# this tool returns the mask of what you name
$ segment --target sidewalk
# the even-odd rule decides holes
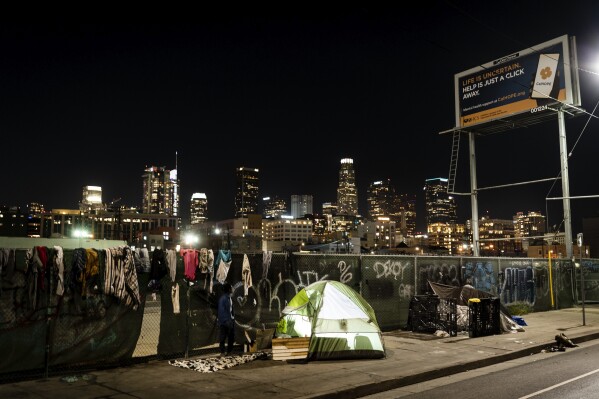
[[[386,358],[373,360],[321,361],[298,363],[270,360],[256,360],[224,370],[208,373],[203,373],[170,365],[168,360],[159,360],[120,368],[90,372],[82,375],[71,375],[71,378],[59,377],[0,385],[0,397],[21,398],[146,398],[177,398],[181,397],[209,399],[216,398],[313,398],[355,398],[494,364],[521,357],[537,354],[542,357],[541,350],[555,344],[555,335],[563,333],[576,344],[599,338],[599,305],[586,305],[585,310],[585,326],[581,307],[537,313],[522,316],[528,326],[521,332],[473,338],[463,335],[447,338],[436,338],[400,331],[384,333]]]

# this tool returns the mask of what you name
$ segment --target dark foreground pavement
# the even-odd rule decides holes
[[[389,390],[530,355],[543,356],[542,351],[556,344],[555,337],[562,332],[576,344],[599,338],[599,306],[586,306],[584,326],[582,308],[574,308],[529,314],[523,317],[527,324],[524,332],[508,333],[484,337],[469,338],[467,334],[444,338],[399,331],[384,333],[386,358],[370,360],[291,362],[259,359],[224,370],[204,373],[171,365],[168,360],[158,360],[126,367],[89,372],[84,374],[52,377],[46,379],[0,384],[0,398],[112,398],[116,399],[133,398],[238,398],[242,399],[259,398],[355,398]]]

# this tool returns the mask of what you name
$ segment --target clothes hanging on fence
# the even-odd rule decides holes
[[[68,281],[68,287],[74,292],[81,292],[81,282],[83,281],[84,277],[86,261],[87,254],[85,248],[77,248],[73,250],[73,253],[71,271]]]
[[[165,252],[161,248],[157,248],[152,252],[151,261],[150,278],[154,280],[160,280],[168,274],[168,270],[166,260]]]
[[[106,260],[104,293],[113,295],[121,300],[122,304],[136,311],[140,303],[139,287],[132,252],[129,247],[119,247],[105,250],[106,254]]]
[[[263,265],[262,272],[262,280],[267,280],[268,276],[268,273],[272,258],[272,251],[267,251],[263,252],[263,258],[262,267]]]
[[[148,249],[146,248],[139,248],[139,254],[142,270],[147,273],[150,272],[151,268],[151,263]]]
[[[85,297],[89,295],[94,293],[94,291],[98,289],[97,284],[97,278],[99,275],[99,257],[97,252],[94,249],[88,248],[84,250],[86,251],[86,256],[85,269],[81,276],[81,281],[82,297]]]
[[[224,283],[227,277],[232,260],[231,255],[231,250],[219,250],[217,257],[214,264],[219,266],[216,272],[216,278],[221,284]]]
[[[171,249],[167,249],[169,250],[166,250],[166,261],[170,276],[173,283],[176,279],[176,275],[177,257],[176,251]]]
[[[186,279],[190,281],[195,281],[196,275],[196,270],[198,267],[199,262],[198,253],[195,249],[181,249],[180,253],[183,258],[184,264],[184,274]]]
[[[33,253],[34,249],[27,249],[25,253],[25,262],[27,266],[26,273],[26,284],[29,303],[34,310],[35,308],[37,297],[37,268],[32,265]]]
[[[244,286],[244,296],[247,296],[249,288],[252,287],[252,280],[250,264],[247,254],[244,254],[243,258],[242,271],[242,279]]]
[[[57,273],[57,280],[56,295],[61,296],[64,294],[64,255],[62,247],[58,246],[54,246],[54,251],[53,264],[55,269]]]
[[[173,307],[173,312],[174,314],[178,314],[180,313],[179,292],[179,284],[175,282],[172,286],[171,291],[171,296]]]
[[[200,273],[206,274],[204,281],[204,289],[208,289],[209,293],[212,293],[213,289],[214,267],[214,255],[212,249],[202,248],[200,250],[199,261]],[[209,287],[206,287],[208,280],[209,282]]]
[[[4,272],[4,276],[8,281],[12,281],[13,276],[16,268],[16,264],[15,249],[0,249],[0,279]],[[0,285],[0,296],[2,291],[1,284]]]
[[[15,250],[13,249],[0,249],[0,297],[2,294],[2,281],[1,283],[3,272],[7,280],[12,281],[12,279],[16,265]]]

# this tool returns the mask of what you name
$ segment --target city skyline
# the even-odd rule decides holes
[[[0,97],[3,113],[0,123],[4,150],[0,165],[6,173],[0,204],[24,206],[28,202],[41,202],[48,208],[77,208],[83,186],[101,186],[105,203],[120,197],[123,204],[140,204],[142,191],[139,177],[147,166],[179,167],[182,215],[188,215],[191,195],[196,192],[207,193],[209,219],[225,219],[234,213],[235,168],[245,166],[260,169],[260,195],[289,199],[293,194],[314,195],[315,212],[326,202],[335,202],[340,159],[351,158],[354,162],[360,214],[367,215],[365,194],[371,182],[390,179],[397,192],[417,195],[418,230],[422,230],[425,179],[449,176],[451,136],[438,134],[455,126],[454,74],[566,34],[577,37],[582,108],[591,113],[599,98],[599,78],[595,62],[599,57],[599,13],[594,2],[581,2],[559,9],[516,3],[505,13],[486,10],[477,3],[439,2],[422,7],[366,7],[338,10],[240,10],[234,14],[209,9],[196,18],[171,24],[5,24],[0,31],[0,45],[5,61],[0,64]],[[558,176],[559,158],[557,121],[477,139],[477,169],[480,188]],[[549,225],[561,223],[561,202],[545,200],[562,194],[559,180],[553,189],[551,182],[479,193],[479,214],[506,219],[519,211],[539,211],[548,216]],[[589,166],[598,143],[596,119],[584,116],[567,120],[571,196],[595,195],[599,171]],[[572,225],[581,226],[583,217],[597,216],[597,199],[572,201]],[[467,156],[460,155],[456,192],[469,190]],[[470,216],[469,197],[456,198],[460,222]]]

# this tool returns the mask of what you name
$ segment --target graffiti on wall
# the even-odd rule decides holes
[[[408,259],[388,259],[384,261],[375,261],[373,265],[373,269],[376,279],[391,279],[397,281],[397,293],[400,299],[410,299],[414,294],[414,287],[413,280],[410,278],[413,273],[413,263]]]
[[[419,288],[418,292],[421,294],[432,291],[427,281],[442,284],[456,286],[461,286],[460,271],[460,265],[449,263],[442,260],[440,262],[436,262],[429,264],[418,264],[418,278]]]
[[[496,274],[494,273],[493,264],[489,261],[485,262],[481,261],[474,262],[468,261],[464,263],[463,274],[463,278],[465,282],[468,282],[475,288],[482,291],[488,292],[494,295],[498,295],[497,288],[498,282]]]
[[[505,305],[517,302],[526,302],[534,306],[535,298],[535,270],[529,262],[523,262],[522,267],[508,267],[503,270],[503,283],[501,287],[501,300]],[[517,266],[515,263],[513,266]]]

